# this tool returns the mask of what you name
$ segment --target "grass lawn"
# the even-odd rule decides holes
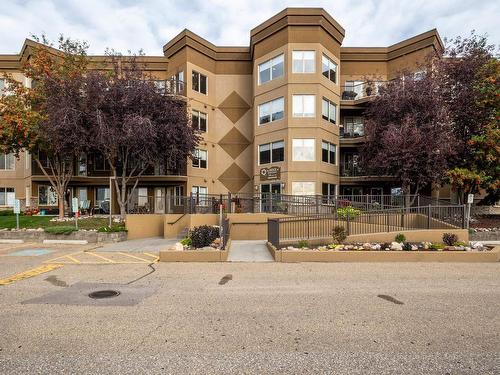
[[[35,229],[40,228],[44,228],[58,226],[74,226],[74,221],[66,222],[51,222],[52,216],[20,216],[19,218],[20,228],[31,228]],[[108,226],[109,220],[108,218],[89,218],[87,219],[80,219],[78,222],[79,229],[97,229],[101,227]],[[10,215],[8,216],[0,216],[0,229],[5,228],[9,229],[16,228],[16,215]],[[112,227],[118,226],[115,222]]]

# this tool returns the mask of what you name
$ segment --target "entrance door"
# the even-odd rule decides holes
[[[155,195],[154,212],[157,214],[165,214],[165,200],[166,202],[165,195],[165,189],[166,188],[163,187],[159,188],[155,188]]]
[[[271,184],[261,184],[261,212],[275,212],[278,208],[278,204],[281,197],[281,183],[275,183]]]

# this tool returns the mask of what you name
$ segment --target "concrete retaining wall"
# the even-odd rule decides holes
[[[81,240],[86,241],[89,243],[94,243],[117,242],[126,241],[128,237],[126,232],[102,233],[94,231],[83,231],[73,232],[69,234],[53,234],[42,231],[35,231],[22,230],[18,231],[0,231],[0,239],[5,239],[24,240],[24,242],[42,242],[45,240]]]
[[[471,241],[500,241],[500,231],[496,229],[496,231],[475,232],[470,234],[469,237]]]
[[[164,215],[158,214],[130,214],[126,216],[126,227],[128,231],[128,239],[136,239],[152,237],[163,237],[164,233]]]

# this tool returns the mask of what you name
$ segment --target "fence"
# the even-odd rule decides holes
[[[366,234],[399,231],[429,229],[453,229],[466,228],[466,213],[465,206],[435,206],[429,205],[420,207],[412,207],[365,212],[359,212],[340,214],[308,216],[300,217],[286,217],[274,219],[268,219],[268,241],[278,248],[282,242],[314,239],[331,238],[333,229],[337,226],[343,227],[348,235]]]

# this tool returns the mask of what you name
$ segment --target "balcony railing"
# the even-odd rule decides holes
[[[340,168],[340,175],[343,177],[351,177],[366,176],[367,174],[360,166],[354,163],[341,163]]]
[[[369,82],[361,82],[353,84],[348,84],[341,86],[342,96],[342,100],[356,100],[368,97],[379,95],[380,89],[385,83],[385,81],[371,81]]]
[[[353,125],[351,124],[340,127],[340,138],[348,139],[349,138],[357,138],[364,137],[364,126],[361,122],[361,124],[357,124]]]

